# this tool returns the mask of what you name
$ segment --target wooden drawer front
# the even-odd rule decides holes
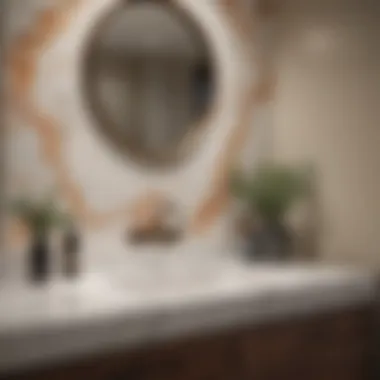
[[[233,355],[234,351],[234,339],[229,337],[228,338],[220,337],[189,344],[181,350],[183,353],[185,359],[186,365],[182,374],[185,375],[178,380],[186,379],[197,380],[236,380],[236,361]]]
[[[322,366],[347,369],[351,366],[350,373],[362,373],[367,359],[368,349],[370,346],[370,321],[367,314],[360,313],[348,313],[340,315],[334,316],[315,322],[310,325],[310,329],[308,354],[305,361],[311,370],[315,371]]]
[[[369,345],[369,321],[366,315],[361,313],[343,313],[343,314],[299,322],[290,322],[281,326],[273,326],[260,330],[255,330],[245,334],[241,339],[240,348],[247,379],[274,380],[296,379],[300,378],[321,380],[330,378],[338,380],[346,377],[338,377],[339,373],[351,376],[346,379],[362,379],[366,362],[366,351]]]
[[[231,354],[232,348],[230,339],[220,337],[211,339],[201,339],[191,342],[176,344],[167,344],[154,349],[144,350],[134,353],[119,353],[77,364],[40,372],[34,374],[30,373],[24,377],[17,377],[17,380],[83,380],[87,379],[96,380],[236,380],[237,369],[235,366],[236,362]]]
[[[164,347],[159,349],[141,353],[141,357],[135,360],[134,364],[129,366],[126,370],[116,371],[120,376],[114,380],[123,380],[127,378],[131,380],[211,380],[228,379],[227,375],[229,371],[228,363],[229,357],[228,341],[221,339],[216,339],[212,340],[205,340],[183,344],[177,344]]]
[[[368,378],[363,370],[363,367],[356,362],[349,362],[341,363],[337,365],[321,365],[318,367],[311,369],[304,373],[303,379],[312,380],[368,380]]]
[[[267,329],[254,331],[242,337],[240,346],[241,356],[246,373],[246,379],[283,379],[287,376],[295,376],[300,372],[301,368],[299,358],[303,356],[304,342],[303,326],[296,326],[292,328],[284,327],[271,327]]]
[[[144,380],[148,379],[157,380],[165,380],[163,379],[173,380],[178,379],[185,365],[181,356],[173,353],[170,356],[162,355],[160,359],[157,357],[152,357],[134,360],[134,361],[125,365],[121,363],[110,368],[108,368],[106,372],[102,374],[101,380],[122,380],[126,379],[131,380]]]
[[[359,340],[367,339],[370,332],[369,330],[370,322],[369,315],[363,312],[350,312],[342,314],[330,316],[319,319],[318,320],[310,321],[308,338],[315,343],[321,343],[325,345],[332,345],[334,346],[339,345],[343,347],[353,342],[355,343]]]

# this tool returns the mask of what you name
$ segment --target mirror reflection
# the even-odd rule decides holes
[[[116,147],[133,159],[146,165],[163,166],[177,163],[188,153],[189,137],[199,130],[209,110],[212,98],[213,84],[211,61],[204,37],[196,22],[171,2],[140,1],[125,3],[109,15],[97,27],[90,42],[85,64],[86,96],[97,125]]]

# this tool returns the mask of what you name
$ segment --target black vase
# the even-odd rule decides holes
[[[50,253],[50,248],[49,239],[47,234],[35,234],[33,238],[30,248],[29,257],[29,263],[28,268],[30,280],[35,283],[43,283],[47,280],[49,275]]]

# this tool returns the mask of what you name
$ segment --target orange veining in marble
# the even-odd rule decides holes
[[[38,17],[33,28],[18,38],[13,45],[9,55],[7,68],[10,75],[10,87],[9,92],[11,104],[26,121],[29,126],[34,129],[39,137],[41,153],[45,161],[54,168],[59,188],[74,214],[90,227],[101,227],[110,219],[125,215],[129,210],[130,206],[120,207],[105,213],[97,213],[89,207],[80,186],[72,180],[63,156],[63,141],[60,131],[59,121],[48,115],[44,114],[35,106],[30,98],[30,92],[36,76],[37,62],[39,55],[48,44],[53,42],[58,35],[64,32],[68,24],[69,18],[82,2],[84,0],[66,0],[55,7],[44,10]]]
[[[224,148],[215,169],[214,177],[211,183],[209,194],[196,211],[194,218],[191,224],[191,230],[198,234],[206,232],[216,221],[228,205],[230,198],[230,194],[228,186],[228,178],[233,165],[237,156],[248,136],[251,125],[253,106],[265,103],[269,101],[273,98],[276,81],[274,74],[270,70],[266,70],[265,74],[260,75],[258,83],[253,85],[246,95],[241,110],[241,120],[234,129],[228,142]],[[225,8],[225,15],[232,27],[239,35],[244,45],[247,49],[249,58],[253,61],[252,52],[248,47],[255,38],[254,20],[249,20],[250,15],[244,13],[234,0],[223,0]],[[259,61],[259,69],[263,70],[264,63]]]
[[[211,185],[210,193],[196,211],[192,224],[192,231],[198,234],[207,231],[215,222],[227,206],[230,199],[230,195],[228,181],[229,175],[237,155],[241,149],[250,131],[251,124],[250,122],[252,115],[252,108],[253,102],[256,96],[256,86],[246,97],[244,106],[242,108],[243,118],[233,131],[217,163]]]

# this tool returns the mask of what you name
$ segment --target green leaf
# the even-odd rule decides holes
[[[297,199],[305,194],[308,188],[308,178],[305,171],[278,164],[270,164],[266,163],[261,165],[249,176],[244,179],[241,173],[235,171],[232,176],[231,185],[231,191],[234,196],[243,200],[252,208],[256,210],[263,219],[277,220],[283,217],[290,207]]]
[[[45,233],[56,226],[66,226],[71,221],[71,217],[66,213],[62,211],[53,197],[51,196],[38,201],[25,197],[23,197],[16,199],[10,203],[10,211],[18,218],[24,222],[33,233]]]

